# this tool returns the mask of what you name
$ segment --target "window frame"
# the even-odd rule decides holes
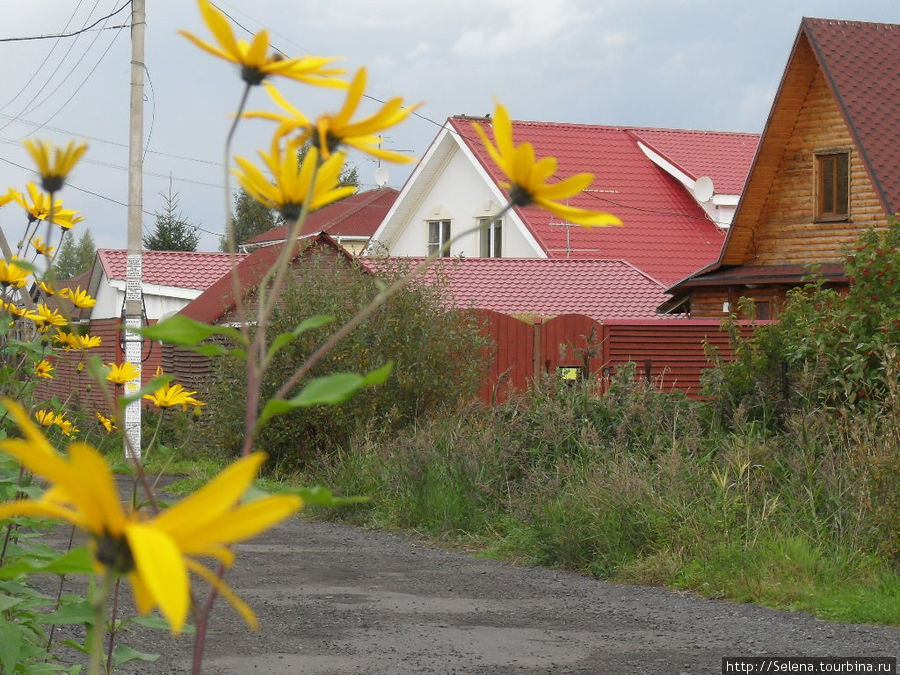
[[[479,229],[479,255],[483,258],[502,258],[502,243],[503,219],[490,216],[478,217]]]
[[[850,150],[845,148],[834,148],[815,151],[814,156],[814,171],[815,189],[814,198],[815,222],[827,222],[846,221],[850,219]],[[841,168],[845,172],[843,190],[841,190]],[[826,202],[830,201],[830,208]]]
[[[427,255],[431,256],[446,245],[451,238],[452,224],[452,219],[440,218],[438,219],[430,219],[426,221],[427,233]],[[440,257],[450,257],[450,248],[448,247],[441,252]],[[436,238],[433,229],[436,225]]]

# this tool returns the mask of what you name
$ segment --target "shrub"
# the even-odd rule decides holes
[[[266,450],[281,470],[292,470],[311,457],[345,447],[353,434],[361,429],[396,430],[432,412],[472,397],[481,381],[488,343],[475,319],[467,313],[448,310],[442,279],[434,278],[428,285],[416,279],[345,338],[310,373],[311,378],[338,372],[368,372],[393,360],[394,369],[386,384],[360,392],[343,405],[303,409],[272,420],[259,435],[258,446]],[[356,263],[324,252],[303,258],[283,294],[268,326],[273,336],[290,330],[312,315],[331,315],[337,326],[347,321],[377,293],[380,283],[389,283],[407,271],[402,264],[383,271],[378,280]],[[245,374],[241,363],[221,360],[208,393],[208,414],[203,427],[212,443],[234,453],[241,439],[245,406]],[[327,327],[301,335],[279,353],[267,372],[263,384],[263,399],[268,398],[318,346],[327,334]]]
[[[891,395],[891,385],[896,376],[897,346],[900,342],[900,311],[896,291],[900,284],[900,221],[893,219],[887,229],[867,231],[845,258],[845,268],[850,284],[845,294],[826,286],[821,278],[788,293],[785,309],[777,323],[758,326],[750,338],[742,340],[733,322],[728,323],[736,358],[732,363],[721,364],[705,376],[706,392],[718,402],[720,419],[728,420],[743,414],[779,428],[789,411],[811,409],[823,406],[831,408],[881,407]]]

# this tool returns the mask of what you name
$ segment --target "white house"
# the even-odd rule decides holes
[[[596,174],[591,188],[569,200],[572,206],[612,212],[626,223],[622,228],[585,228],[564,222],[536,207],[515,208],[499,219],[494,217],[507,202],[499,184],[504,178],[471,128],[474,121],[489,130],[490,118],[450,117],[409,178],[366,249],[366,255],[425,256],[456,235],[482,224],[481,228],[454,242],[446,256],[476,257],[621,259],[663,283],[674,283],[716,259],[757,146],[759,135],[753,134],[513,121],[515,142],[531,142],[538,156],[557,157],[560,178],[584,171]]]

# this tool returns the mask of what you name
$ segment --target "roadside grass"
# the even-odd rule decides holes
[[[326,484],[340,494],[369,494],[372,502],[316,516],[343,520],[363,526],[406,530],[505,560],[574,571],[619,582],[665,585],[709,596],[816,614],[830,620],[900,625],[900,583],[893,528],[897,507],[891,473],[881,470],[900,459],[900,422],[894,415],[835,415],[830,411],[804,414],[788,421],[780,434],[750,422],[725,430],[708,423],[703,405],[630,384],[599,398],[595,392],[565,388],[533,394],[493,409],[474,407],[422,422],[414,430],[385,437],[369,432],[356,440],[355,449],[322,456],[306,466],[305,482]]]

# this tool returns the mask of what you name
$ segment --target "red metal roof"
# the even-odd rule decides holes
[[[358,193],[309,214],[301,231],[302,235],[325,232],[334,237],[351,236],[360,236],[371,237],[377,229],[398,195],[398,191],[388,186]],[[280,226],[248,240],[248,244],[258,244],[284,240],[287,235],[287,226]]]
[[[598,321],[629,318],[642,319],[660,319],[655,310],[667,298],[661,285],[625,261],[599,259],[482,258],[444,258],[433,263],[426,274],[432,280],[439,274],[446,275],[448,297],[456,307],[487,309],[510,315],[536,315],[547,317],[573,313],[585,315]],[[422,260],[413,258],[390,259],[362,258],[362,263],[374,271],[391,264],[416,264]]]
[[[625,222],[622,228],[597,228],[567,227],[556,218],[534,206],[515,209],[549,258],[597,258],[626,260],[655,279],[667,284],[674,283],[717,259],[724,235],[678,181],[655,164],[640,149],[631,133],[637,130],[625,127],[513,121],[513,133],[516,143],[531,142],[538,157],[556,156],[559,167],[557,177],[561,179],[578,172],[586,171],[595,174],[595,181],[588,190],[568,201],[572,206],[612,212]],[[491,177],[498,182],[504,178],[471,128],[472,117],[452,117],[450,122]],[[692,135],[700,143],[709,139],[700,132],[683,131],[686,137]],[[490,120],[477,119],[484,126],[490,126]]]
[[[873,180],[889,214],[900,212],[900,25],[824,19],[804,18],[800,29],[805,32],[862,153]]]
[[[195,320],[211,324],[215,323],[236,306],[233,290],[233,279],[231,273],[223,273],[217,280],[206,288],[200,295],[185,306],[179,313]],[[241,290],[245,296],[250,294],[275,263],[285,245],[270,245],[258,249],[251,254],[243,256],[236,269]],[[292,259],[309,250],[311,245],[324,245],[332,252],[352,259],[329,235],[322,233],[302,238],[294,241],[300,242]]]
[[[228,272],[231,268],[231,255],[227,253],[210,252],[150,251],[142,251],[142,279],[144,283],[201,290],[206,289]],[[126,278],[127,251],[120,249],[99,249],[97,252],[107,278],[121,280]],[[237,255],[239,261],[246,257],[243,253]]]
[[[740,195],[756,151],[760,138],[759,134],[707,131],[691,131],[668,129],[632,129],[632,135],[695,180],[703,175],[711,177],[717,194]]]

